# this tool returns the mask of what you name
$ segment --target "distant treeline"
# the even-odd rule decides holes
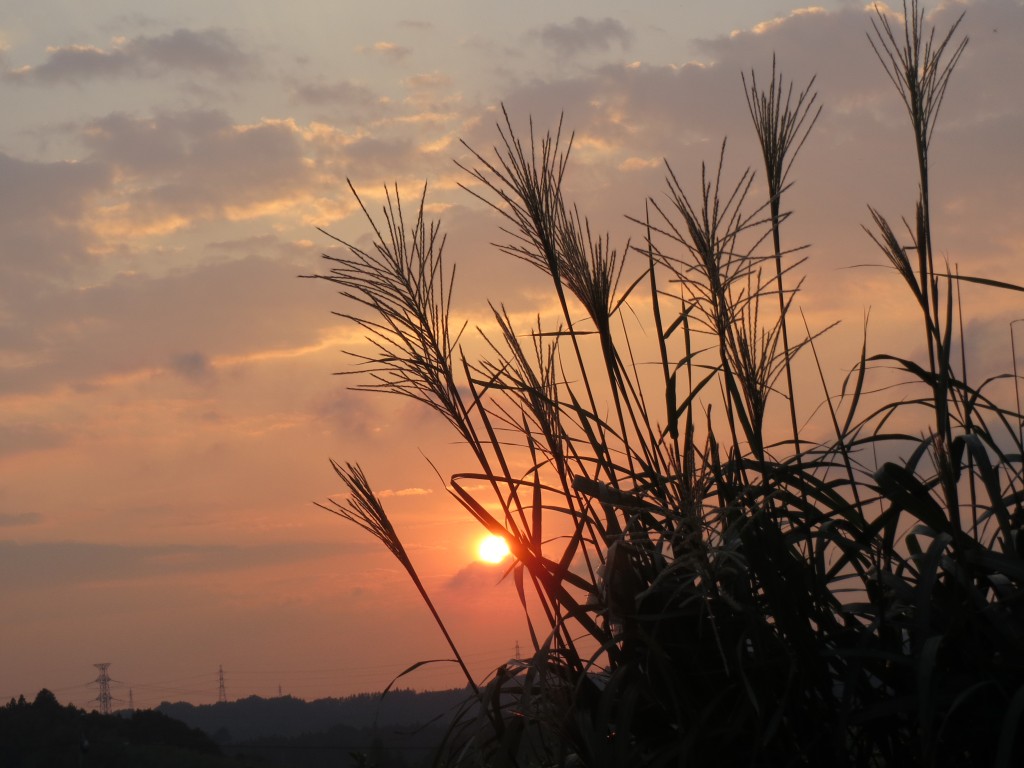
[[[183,703],[163,703],[156,709],[104,715],[60,704],[51,691],[44,689],[30,702],[23,696],[0,707],[0,768],[80,768],[91,766],[110,768],[247,768],[272,765],[305,768],[345,765],[372,765],[376,768],[412,768],[430,764],[457,708],[466,702],[466,691],[455,690],[420,693],[399,689],[382,698],[378,693],[306,702],[289,696],[265,699],[256,696],[233,702],[199,706]]]
[[[340,725],[355,729],[395,729],[405,730],[430,723],[448,724],[456,708],[466,701],[467,693],[463,690],[420,692],[409,690],[392,690],[383,697],[375,692],[342,698],[329,698],[307,701],[289,696],[266,698],[254,696],[231,702],[197,706],[187,703],[161,703],[155,710],[195,728],[200,729],[220,744],[232,744],[270,737],[290,738],[328,730]]]
[[[4,768],[83,768],[89,766],[108,768],[242,768],[260,765],[256,762],[225,757],[219,746],[204,733],[158,712],[150,710],[108,715],[84,711],[71,705],[63,706],[49,690],[43,688],[31,703],[23,696],[0,707],[0,765]]]

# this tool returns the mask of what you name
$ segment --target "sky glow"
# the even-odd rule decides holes
[[[446,654],[445,644],[399,565],[373,539],[313,505],[342,491],[327,459],[362,463],[474,672],[482,677],[528,639],[513,586],[476,559],[481,531],[449,497],[426,457],[445,475],[467,468],[467,455],[435,415],[406,402],[346,390],[344,349],[359,351],[363,334],[330,313],[346,306],[325,284],[296,277],[323,270],[319,253],[340,251],[317,227],[368,247],[367,226],[344,181],[349,177],[375,214],[390,183],[411,201],[428,181],[428,209],[445,223],[450,260],[458,264],[454,312],[472,328],[490,323],[487,299],[505,303],[525,327],[550,301],[543,278],[490,245],[501,238],[497,218],[458,186],[470,181],[453,161],[472,162],[460,139],[486,155],[504,102],[517,126],[554,127],[560,114],[575,137],[569,194],[619,249],[640,233],[625,217],[643,215],[645,196],[664,196],[664,160],[689,184],[699,184],[700,162],[714,163],[727,135],[726,177],[761,168],[739,75],[754,69],[765,78],[774,51],[783,75],[800,89],[815,75],[823,115],[793,169],[786,238],[807,245],[804,292],[797,301],[816,330],[841,321],[820,352],[836,388],[856,358],[868,310],[870,340],[913,356],[921,346],[901,330],[911,308],[864,231],[870,203],[894,221],[911,217],[916,183],[912,138],[902,105],[867,43],[870,15],[861,3],[722,2],[404,2],[67,2],[20,3],[0,20],[0,588],[1,700],[47,688],[82,707],[95,697],[93,662],[110,661],[115,696],[148,707],[166,699],[214,702],[222,664],[231,698],[284,692],[307,698],[380,690],[408,665]],[[928,3],[943,30],[963,10],[970,43],[948,91],[931,151],[936,250],[964,273],[1024,284],[1024,80],[1024,5],[1016,0]],[[965,327],[975,377],[1008,370],[1009,322],[1024,315],[1020,298],[967,288]],[[418,689],[459,684],[458,669],[427,667],[407,680]],[[817,392],[810,367],[798,385]]]

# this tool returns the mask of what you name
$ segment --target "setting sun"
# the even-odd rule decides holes
[[[506,540],[502,537],[494,535],[489,535],[480,541],[478,548],[478,557],[484,562],[497,564],[506,558],[510,553]]]

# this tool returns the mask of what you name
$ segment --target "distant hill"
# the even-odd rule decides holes
[[[42,689],[31,703],[22,696],[0,707],[0,765],[4,768],[81,768],[87,766],[102,766],[106,768],[246,768],[263,764],[252,760],[226,757],[219,746],[206,734],[156,711],[138,711],[130,714],[106,715],[61,705],[50,691]]]
[[[250,697],[231,702],[197,706],[187,703],[162,703],[155,710],[190,726],[200,729],[220,744],[234,744],[273,737],[290,738],[326,731],[341,725],[354,729],[396,729],[409,730],[436,720],[441,724],[449,722],[454,712],[467,698],[467,690],[453,690],[416,693],[410,690],[393,690],[382,699],[379,694],[364,694],[343,698],[326,698],[307,702],[290,696],[272,698]]]

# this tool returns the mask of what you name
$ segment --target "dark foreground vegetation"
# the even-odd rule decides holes
[[[507,115],[493,153],[473,151],[466,188],[493,207],[509,240],[502,250],[548,274],[561,317],[519,329],[503,305],[494,304],[488,356],[469,358],[459,324],[449,317],[453,281],[439,225],[425,220],[423,204],[406,220],[395,189],[373,227],[375,246],[327,256],[330,280],[350,303],[342,314],[363,328],[374,351],[355,357],[356,388],[411,397],[441,415],[472,454],[476,466],[450,475],[449,492],[486,530],[506,537],[514,555],[513,575],[532,634],[532,656],[478,683],[467,676],[483,715],[463,717],[448,733],[449,764],[503,766],[1024,766],[1024,488],[1017,374],[975,381],[968,372],[959,288],[966,281],[997,291],[1021,291],[936,258],[929,193],[929,148],[947,86],[966,43],[956,30],[932,30],[914,0],[900,19],[878,10],[869,33],[872,48],[908,110],[918,169],[916,204],[896,226],[873,208],[868,231],[918,319],[904,336],[920,339],[920,357],[909,359],[871,350],[867,339],[840,384],[817,365],[822,329],[811,329],[798,312],[798,250],[785,245],[785,200],[791,166],[818,113],[812,85],[796,93],[773,68],[768,82],[750,75],[743,86],[763,153],[767,196],[753,201],[751,172],[727,182],[721,155],[691,186],[669,168],[666,193],[641,205],[634,243],[618,250],[563,194],[570,142],[558,133],[520,138]],[[460,658],[396,531],[359,466],[335,464],[350,497],[327,507],[376,536],[401,561]],[[820,380],[820,395],[802,403],[791,380],[798,363]],[[816,411],[831,437],[813,439],[799,428]]]
[[[291,768],[337,768],[343,766],[374,768],[427,768],[435,763],[446,731],[444,726],[417,727],[413,725],[397,727],[375,726],[356,728],[341,723],[324,730],[288,737],[264,737],[225,747],[227,753],[247,758],[264,760],[270,765]]]

